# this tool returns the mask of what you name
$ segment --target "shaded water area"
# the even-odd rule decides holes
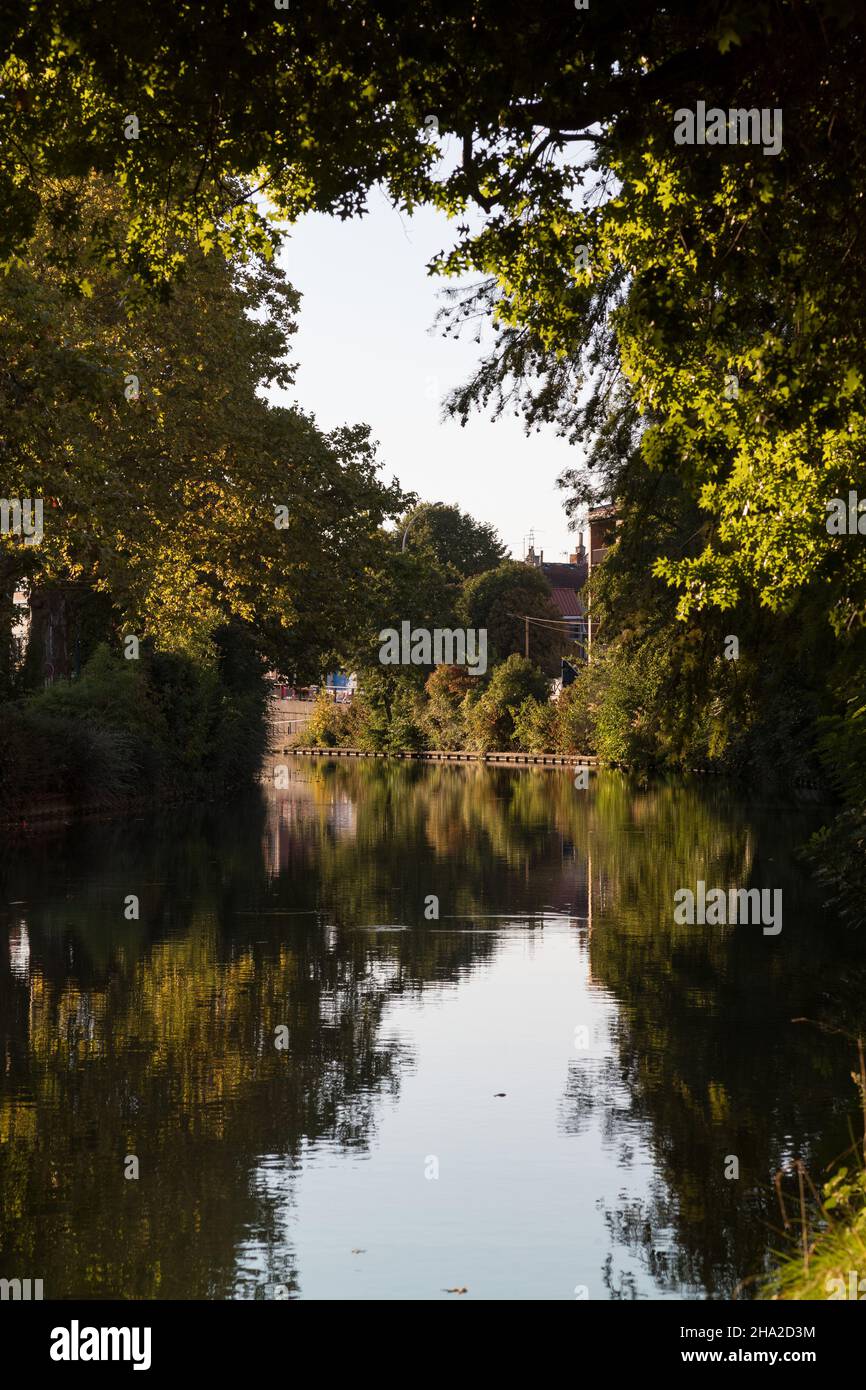
[[[230,1298],[447,1298],[446,1288],[467,1287],[467,1298],[724,1298],[767,1268],[781,1241],[772,1174],[802,1155],[815,1176],[848,1145],[857,1110],[848,1042],[793,1019],[803,1016],[856,1030],[864,1005],[862,950],[825,909],[793,853],[815,823],[815,810],[740,802],[720,784],[634,786],[612,771],[576,790],[570,771],[289,759],[289,786],[218,808],[191,808],[119,824],[83,825],[22,844],[5,843],[0,861],[0,1277],[43,1278],[45,1297]],[[783,889],[784,928],[674,925],[673,893],[697,883]],[[139,898],[140,919],[125,920],[128,895]],[[739,1180],[724,1177],[729,1155],[739,1158]],[[124,1177],[128,1154],[138,1158],[139,1178]]]

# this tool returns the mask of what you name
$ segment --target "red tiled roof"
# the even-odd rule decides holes
[[[552,587],[552,598],[563,617],[576,617],[585,615],[584,603],[576,589],[561,587]]]

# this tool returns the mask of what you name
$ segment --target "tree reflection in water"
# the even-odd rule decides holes
[[[815,1167],[846,1144],[848,1058],[839,1040],[789,1023],[797,1014],[858,1023],[862,985],[848,941],[817,907],[790,850],[807,828],[798,817],[743,808],[723,789],[666,784],[640,791],[612,772],[577,792],[567,771],[296,760],[287,787],[219,809],[192,808],[124,824],[79,826],[7,851],[1,867],[8,944],[0,970],[0,1016],[5,1064],[0,1083],[0,1277],[38,1271],[50,1296],[253,1297],[276,1283],[297,1294],[299,1279],[284,1212],[309,1146],[326,1143],[342,1154],[370,1148],[384,1097],[398,1096],[412,1051],[382,1025],[390,1001],[457,985],[497,956],[503,921],[541,924],[547,912],[567,918],[587,941],[589,983],[613,1000],[610,1037],[591,1056],[574,1058],[564,1075],[559,1133],[577,1135],[595,1115],[611,1162],[627,1170],[638,1139],[651,1145],[657,1173],[647,1200],[604,1207],[612,1244],[638,1255],[657,1292],[724,1297],[765,1265],[774,1243],[769,1180],[783,1158],[803,1154]],[[786,925],[778,940],[750,928],[675,927],[672,893],[700,878],[710,883],[783,887]],[[609,1297],[634,1297],[634,1279],[616,1272],[609,1252],[600,1275]],[[135,1153],[146,1181],[124,1179],[124,1156]],[[140,921],[125,921],[122,905],[130,893],[141,899]],[[740,1181],[723,1178],[727,1154],[740,1157]],[[423,915],[429,894],[439,897],[440,920]],[[288,1050],[273,1046],[277,1026],[288,1027]]]

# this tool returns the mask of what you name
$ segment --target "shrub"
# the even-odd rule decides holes
[[[421,723],[430,748],[456,751],[465,747],[467,733],[465,701],[467,695],[477,684],[478,678],[470,675],[464,668],[444,665],[435,669],[428,678],[425,685],[426,702],[421,713]]]
[[[183,656],[143,653],[140,661],[125,661],[104,645],[97,648],[77,680],[60,682],[3,710],[5,745],[0,781],[0,804],[7,812],[25,808],[41,797],[55,794],[71,801],[111,805],[128,799],[201,795],[253,781],[258,771],[266,742],[264,712],[266,695],[260,669],[250,666],[245,680],[223,680],[219,664],[201,665]]]
[[[554,736],[556,752],[564,753],[592,754],[596,751],[595,732],[595,720],[597,709],[593,679],[593,667],[585,666],[578,671],[577,679],[562,691],[554,708],[556,712]]]
[[[513,654],[493,670],[487,688],[474,700],[470,691],[465,708],[469,748],[479,751],[505,751],[518,746],[515,735],[515,722],[521,708],[529,698],[542,703],[548,699],[548,683],[539,669],[523,657]]]
[[[527,697],[520,706],[514,718],[514,729],[513,742],[515,747],[527,752],[534,753],[553,752],[557,750],[557,706],[548,701],[543,703],[532,697]]]
[[[358,697],[344,704],[338,704],[326,692],[321,692],[314,703],[310,719],[305,727],[294,741],[297,747],[365,747],[366,728],[369,718],[369,711]]]

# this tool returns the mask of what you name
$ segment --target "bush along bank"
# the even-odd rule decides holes
[[[237,633],[228,629],[217,635],[215,656],[211,662],[198,662],[187,656],[142,651],[139,660],[126,660],[104,644],[97,647],[76,680],[64,680],[0,706],[4,753],[0,762],[0,817],[8,823],[26,821],[48,814],[92,810],[117,811],[151,803],[210,797],[254,782],[266,747],[266,686],[260,662]]]
[[[337,705],[325,695],[316,702],[310,721],[294,742],[301,747],[349,747],[372,751],[399,752],[438,750],[477,752],[588,753],[589,726],[578,691],[565,690],[556,704],[548,700],[548,683],[538,667],[515,653],[495,666],[486,678],[472,677],[464,667],[438,666],[424,679],[413,672],[366,671],[361,675],[361,692],[349,704]]]
[[[776,660],[730,662],[720,656],[709,663],[696,652],[689,665],[678,648],[689,648],[688,635],[662,631],[650,641],[632,637],[600,647],[591,664],[579,666],[575,680],[553,701],[541,669],[515,653],[492,665],[484,677],[472,677],[464,667],[440,666],[431,671],[366,669],[358,672],[360,694],[343,706],[322,695],[295,746],[397,753],[419,751],[546,754],[596,758],[598,762],[623,767],[640,776],[693,771],[715,772],[765,795],[827,802],[827,823],[802,850],[828,892],[828,903],[855,926],[866,926],[866,706],[844,687],[834,694],[837,713],[823,713],[831,703]]]
[[[574,681],[551,700],[549,683],[538,666],[516,653],[493,665],[485,677],[473,677],[462,667],[440,666],[425,676],[405,667],[397,673],[373,669],[358,672],[360,692],[350,703],[339,705],[321,695],[308,724],[296,741],[300,747],[346,747],[395,752],[430,750],[596,755],[600,761],[640,772],[711,770],[765,782],[768,768],[755,749],[762,742],[753,712],[747,712],[736,727],[730,719],[725,726],[709,700],[703,710],[662,708],[658,688],[666,669],[665,652],[643,652],[640,662],[625,656],[619,647],[610,647],[589,664],[579,666]],[[775,722],[781,727],[771,750],[780,766],[779,747],[802,714],[798,707],[785,714],[774,706]],[[820,774],[814,759],[807,770],[814,781]]]

